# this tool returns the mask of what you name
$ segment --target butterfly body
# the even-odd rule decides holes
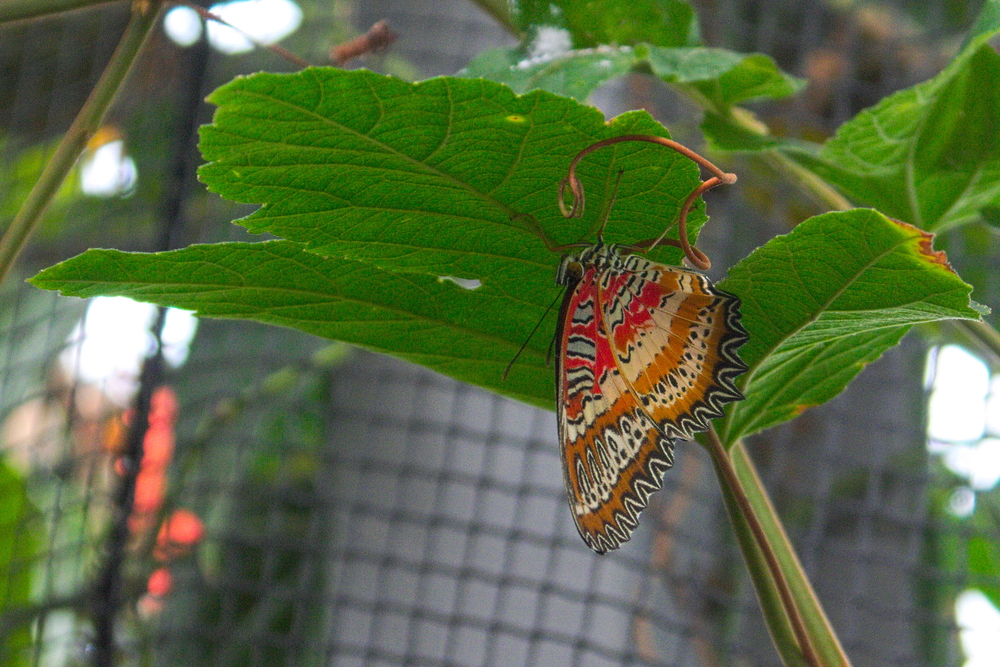
[[[600,554],[628,540],[651,494],[662,486],[662,475],[673,463],[673,441],[707,429],[710,420],[721,416],[725,404],[742,398],[733,381],[746,368],[736,351],[748,338],[740,323],[739,298],[717,289],[700,273],[660,264],[631,253],[634,248],[599,243],[562,259],[556,282],[566,287],[556,333],[558,422],[565,480],[574,521],[585,542]]]

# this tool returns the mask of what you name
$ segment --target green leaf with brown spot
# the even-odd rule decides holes
[[[892,220],[869,208],[825,214],[805,221],[788,234],[776,237],[736,265],[719,287],[742,298],[743,322],[751,337],[740,353],[750,370],[739,380],[747,399],[731,405],[719,431],[726,443],[783,422],[838,395],[861,369],[899,341],[913,324],[951,318],[980,319],[980,313],[969,305],[970,288],[951,269],[942,253],[932,250],[931,235],[912,226]]]

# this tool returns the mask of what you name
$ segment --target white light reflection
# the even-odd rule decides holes
[[[466,290],[476,290],[483,284],[477,279],[468,279],[449,276],[439,276],[438,278],[439,282],[452,282]]]
[[[572,47],[572,39],[569,31],[565,29],[547,26],[538,27],[536,35],[528,49],[528,57],[518,63],[515,67],[519,69],[527,69],[556,59],[567,53]]]
[[[156,313],[156,306],[136,302],[122,297],[99,297],[90,302],[85,319],[75,327],[69,338],[70,344],[60,357],[63,367],[79,380],[98,386],[113,400],[123,406],[127,405],[134,394],[141,363],[154,344],[149,328]],[[168,308],[162,336],[164,358],[171,366],[178,367],[186,361],[189,344],[197,328],[197,320],[191,312]]]
[[[957,474],[967,479],[971,488],[978,491],[984,491],[992,489],[1000,480],[1000,440],[993,438],[985,438],[973,444],[955,444],[950,446],[943,453],[945,465]]]
[[[949,498],[948,507],[948,511],[955,516],[959,518],[965,518],[972,515],[975,509],[975,492],[967,486],[962,486],[954,490]]]
[[[302,18],[302,11],[292,0],[236,0],[232,2],[216,4],[208,10],[239,30],[226,26],[214,21],[207,21],[207,30],[208,38],[213,47],[224,53],[231,54],[247,52],[254,48],[254,44],[241,33],[245,33],[262,44],[270,44],[278,41],[295,31],[300,25]]]
[[[996,667],[1000,662],[1000,613],[987,597],[977,590],[966,590],[958,596],[955,606],[956,622],[960,629],[961,644],[967,659],[963,667]]]
[[[932,394],[930,399],[928,433],[931,440],[950,442],[971,442],[983,437],[986,425],[986,402],[990,381],[988,369],[983,362],[959,346],[948,345],[939,349],[932,362],[935,366]]]
[[[164,18],[164,30],[170,39],[180,46],[185,47],[191,46],[200,39],[202,32],[202,21],[197,12],[187,6],[176,6],[168,11]]]
[[[106,197],[129,194],[134,190],[137,180],[137,169],[133,159],[124,154],[124,142],[120,139],[107,142],[93,150],[82,160],[80,176],[81,191],[89,196]]]

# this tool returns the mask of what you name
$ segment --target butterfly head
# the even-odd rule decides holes
[[[606,244],[600,237],[596,244],[584,247],[579,253],[567,255],[563,257],[556,275],[556,281],[558,285],[568,286],[580,280],[583,276],[587,268],[593,268],[599,272],[609,268],[613,269],[621,264],[623,246],[616,244]]]
[[[583,266],[577,255],[565,255],[562,259],[556,275],[556,284],[566,286],[572,283],[578,282],[583,276]]]

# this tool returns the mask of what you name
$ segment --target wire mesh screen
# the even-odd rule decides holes
[[[638,665],[779,665],[729,529],[707,453],[681,442],[676,461],[630,542],[613,554],[597,557],[579,539],[567,508],[553,414],[493,395],[405,363],[285,330],[235,322],[202,321],[188,342],[179,316],[151,310],[135,315],[139,351],[112,374],[87,375],[85,341],[111,337],[96,308],[10,281],[0,296],[0,402],[5,486],[27,480],[2,529],[21,535],[6,590],[31,584],[30,606],[2,610],[0,664],[313,665]],[[865,371],[842,396],[748,443],[810,577],[855,665],[956,665],[962,662],[952,598],[967,583],[942,561],[942,542],[973,539],[978,532],[934,511],[936,498],[956,485],[926,448],[925,343],[913,336]],[[66,196],[22,263],[25,276],[92,245],[156,251],[197,241],[244,237],[229,221],[249,211],[206,194],[194,181],[196,127],[211,111],[199,101],[209,90],[240,72],[294,67],[266,52],[224,57],[202,42],[182,50],[158,31],[109,122],[130,146],[139,175],[135,184],[100,200]],[[977,9],[958,2],[916,3],[732,2],[699,6],[706,43],[774,55],[784,69],[810,78],[813,86],[795,101],[765,106],[761,114],[790,134],[817,138],[886,94],[934,74]],[[113,5],[35,23],[0,27],[4,160],[30,175],[68,123],[107,60],[124,23],[124,8]],[[330,47],[386,17],[401,37],[389,53],[370,56],[365,65],[415,78],[453,73],[484,48],[515,42],[472,4],[408,2],[302,3],[307,21],[285,44],[318,63]],[[713,220],[702,240],[723,267],[813,212],[815,205],[787,187],[741,181],[739,188],[709,196]],[[696,119],[669,94],[635,75],[594,95],[607,113],[642,106],[697,144]],[[116,515],[117,480],[128,473],[136,478],[136,500],[127,515]],[[144,440],[141,461],[126,456],[130,436]],[[149,417],[149,431],[134,436],[137,413]],[[121,591],[111,605],[102,594],[106,583]],[[113,310],[111,329],[131,327]],[[123,342],[104,355],[129,356]]]
[[[693,611],[702,604],[708,579],[725,549],[713,522],[718,519],[717,499],[708,485],[708,460],[695,449],[683,452],[684,473],[666,480],[671,493],[651,506],[646,525],[616,558],[597,558],[581,543],[567,511],[552,415],[386,358],[357,353],[323,384],[322,447],[293,449],[286,429],[281,444],[283,466],[302,465],[303,486],[294,493],[303,514],[292,522],[272,505],[290,489],[285,486],[271,502],[260,502],[262,515],[248,521],[246,501],[231,498],[242,483],[216,480],[203,489],[206,509],[228,504],[240,518],[224,522],[223,540],[259,549],[262,559],[288,550],[286,569],[276,564],[249,578],[242,568],[234,579],[223,578],[225,589],[248,586],[289,616],[283,631],[261,618],[253,630],[217,608],[211,625],[196,613],[164,613],[163,642],[176,644],[176,655],[214,665],[226,649],[219,641],[243,629],[256,639],[238,652],[238,664],[265,664],[307,654],[325,664],[684,664]],[[257,481],[247,492],[266,498],[271,489]],[[698,639],[710,646],[710,635]]]

